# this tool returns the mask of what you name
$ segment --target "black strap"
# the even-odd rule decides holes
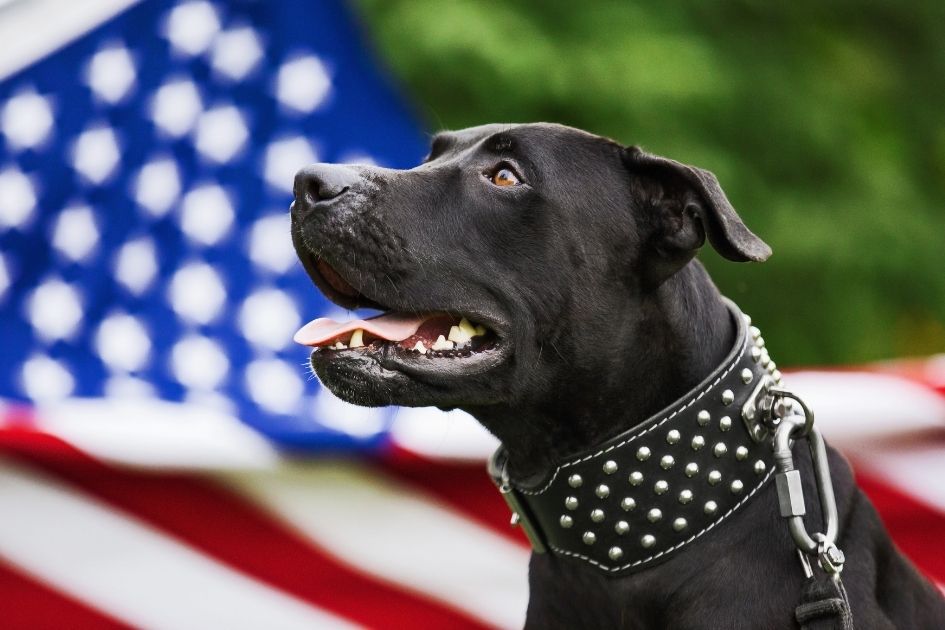
[[[853,621],[845,589],[839,579],[834,580],[823,574],[819,574],[807,579],[802,590],[801,603],[796,607],[795,615],[801,630],[854,630]]]

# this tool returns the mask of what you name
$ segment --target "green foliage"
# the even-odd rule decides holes
[[[707,251],[701,255],[720,287],[758,320],[781,362],[795,364],[850,362],[945,351],[945,49],[941,36],[945,3],[929,0],[913,3],[892,0],[772,3],[755,0],[680,3],[433,0],[358,0],[357,5],[384,61],[406,86],[432,130],[491,122],[548,120],[573,125],[714,171],[747,224],[770,244],[776,254],[764,265],[735,265]]]

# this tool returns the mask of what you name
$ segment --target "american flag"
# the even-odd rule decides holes
[[[422,409],[363,409],[344,404],[306,375],[306,351],[290,343],[298,324],[317,315],[347,318],[317,294],[297,263],[290,243],[287,210],[294,171],[311,161],[372,162],[394,167],[413,166],[426,152],[426,141],[408,107],[370,56],[362,34],[343,2],[33,0],[0,3],[0,256],[0,599],[0,628],[332,628],[336,627],[515,628],[524,620],[528,547],[482,469],[495,442],[466,415]],[[845,450],[900,547],[938,584],[945,582],[945,358],[836,371],[794,371],[787,381],[813,404],[828,438]]]

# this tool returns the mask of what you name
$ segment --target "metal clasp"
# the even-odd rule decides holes
[[[507,469],[508,465],[508,457],[503,448],[499,448],[488,461],[488,471],[499,491],[512,513],[510,524],[514,526],[520,526],[531,544],[533,551],[537,553],[545,553],[547,549],[539,533],[539,529],[529,516],[527,508],[519,499],[517,494],[511,483]]]
[[[799,552],[817,558],[820,566],[835,580],[839,577],[845,558],[835,543],[838,531],[838,514],[830,474],[825,443],[820,433],[814,426],[813,412],[796,394],[780,388],[770,387],[768,393],[772,400],[768,403],[769,414],[784,413],[791,414],[793,407],[780,404],[785,398],[797,403],[803,415],[783,415],[774,428],[773,446],[776,470],[776,482],[781,516],[787,519],[790,533]],[[816,484],[826,531],[809,534],[803,521],[806,509],[800,472],[795,468],[792,451],[795,440],[807,438],[812,459]],[[810,564],[802,554],[802,565],[806,575],[810,576]]]

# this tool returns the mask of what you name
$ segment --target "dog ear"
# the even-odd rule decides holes
[[[747,228],[723,192],[715,176],[710,172],[645,152],[634,146],[624,149],[624,162],[631,174],[641,177],[640,188],[647,204],[657,211],[655,235],[657,249],[677,268],[692,258],[707,236],[713,247],[725,258],[738,262],[763,261],[771,255],[770,247]]]

